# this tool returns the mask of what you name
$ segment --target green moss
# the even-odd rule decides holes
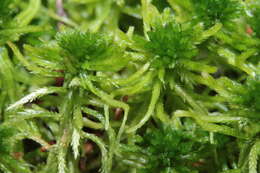
[[[260,26],[259,22],[257,22],[260,17],[260,3],[254,2],[256,3],[251,4],[251,13],[249,17],[249,23],[253,30],[253,31],[258,38],[260,37]]]
[[[152,3],[161,11],[162,11],[167,7],[169,7],[169,2],[168,4],[167,0],[153,0]]]
[[[166,126],[161,128],[151,130],[147,132],[144,136],[144,140],[142,144],[148,154],[148,162],[145,166],[144,172],[167,172],[167,170],[174,170],[185,173],[187,172],[191,172],[195,170],[191,165],[192,163],[197,161],[203,158],[200,158],[199,153],[208,145],[206,141],[202,142],[199,142],[199,137],[192,133],[188,131],[184,130],[178,130],[171,127]]]
[[[260,99],[259,64],[259,1],[247,0],[82,0],[59,1],[50,0],[0,0],[0,160],[0,172],[9,173],[91,173],[95,172],[108,173],[260,173],[259,167]]]
[[[246,88],[246,92],[242,95],[243,101],[242,99],[242,104],[249,108],[258,112],[260,112],[260,81],[257,77],[256,79],[250,79],[247,81]]]
[[[76,30],[72,30],[72,31],[63,32],[58,34],[56,37],[56,39],[60,47],[67,51],[70,55],[83,60],[84,62],[84,59],[88,60],[94,57],[98,56],[108,49],[109,45],[109,41],[105,39],[105,35],[97,33],[81,32]]]
[[[243,9],[242,5],[240,1],[241,0],[192,0],[193,5],[194,3],[195,14],[198,21],[203,22],[207,28],[208,27],[212,26],[216,23],[220,23],[227,24],[233,20],[240,17],[242,13]]]
[[[193,42],[192,29],[186,29],[182,27],[182,25],[172,22],[170,22],[163,26],[158,24],[153,30],[147,33],[149,37],[149,41],[144,45],[145,49],[150,52],[154,55],[154,66],[159,67],[174,68],[174,67],[178,62],[179,61],[185,59],[189,59],[196,55],[197,54],[197,50]]]
[[[12,11],[11,6],[14,2],[16,0],[3,0],[1,1],[0,12],[0,27],[4,27],[3,28],[7,26],[4,26],[8,23],[6,22],[10,22],[11,18],[10,19]]]
[[[11,141],[13,137],[15,134],[16,130],[14,128],[10,127],[0,126],[0,153],[3,154],[10,154],[11,150],[12,150]]]

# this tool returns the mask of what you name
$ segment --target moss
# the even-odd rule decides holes
[[[219,22],[225,24],[227,24],[233,20],[240,17],[243,11],[243,7],[240,0],[192,0],[193,5],[194,3],[195,14],[198,20],[203,22],[207,28],[208,27],[215,25],[214,24]]]
[[[102,0],[73,0],[69,1],[39,0],[2,0],[0,7],[0,172],[11,173],[61,173],[70,172],[79,173],[83,172],[122,173],[234,173],[259,173],[259,142],[260,124],[259,114],[260,110],[259,55],[258,13],[259,5],[257,1],[223,0]]]
[[[163,26],[159,25],[156,26],[152,31],[148,32],[149,40],[145,45],[145,49],[153,54],[154,54],[155,58],[154,62],[154,66],[160,67],[164,67],[173,68],[178,62],[179,61],[183,59],[189,59],[193,57],[197,54],[197,50],[193,42],[192,30],[191,28],[187,29],[183,29],[183,27],[179,24],[172,22],[170,22]]]

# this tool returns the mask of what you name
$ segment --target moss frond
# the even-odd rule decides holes
[[[255,2],[251,4],[250,5],[249,12],[251,13],[249,17],[249,23],[253,30],[253,31],[258,38],[260,38],[260,25],[259,21],[260,17],[260,4],[259,2]]]
[[[69,30],[71,31],[62,32],[57,34],[56,39],[58,43],[59,46],[65,50],[72,56],[81,59],[85,60],[83,59],[89,60],[94,57],[97,57],[106,51],[109,47],[111,43],[111,41],[107,39],[105,39],[105,35],[103,34],[97,33],[83,32],[76,30]]]
[[[178,24],[174,22],[170,22],[165,25],[158,25],[151,31],[147,33],[149,37],[149,39],[144,46],[147,51],[153,54],[155,58],[154,62],[154,66],[159,67],[163,67],[172,68],[177,64],[179,60],[185,59],[189,59],[196,55],[197,54],[197,50],[193,42],[192,29],[190,28],[186,29],[180,24]]]
[[[16,130],[12,127],[0,126],[0,152],[1,156],[3,154],[8,154],[10,153],[12,148],[11,146],[12,146],[10,142],[11,142],[12,138],[15,134]]]
[[[169,126],[164,126],[157,129],[152,129],[148,130],[146,134],[144,135],[144,139],[142,143],[145,148],[148,155],[148,162],[143,172],[160,172],[167,171],[167,169],[174,170],[182,172],[188,172],[193,170],[189,166],[189,162],[191,163],[200,157],[196,153],[203,150],[205,148],[207,141],[202,142],[197,134],[187,131],[183,129],[175,129]]]
[[[227,24],[233,20],[237,18],[241,15],[243,11],[243,7],[240,0],[191,0],[194,5],[194,9],[197,20],[204,23],[206,27],[210,27],[217,23]]]
[[[241,103],[247,107],[258,112],[260,112],[260,79],[258,78],[254,79],[249,79],[245,87],[245,91],[246,91],[241,97]]]
[[[9,22],[10,22],[10,18],[12,13],[11,5],[16,1],[14,0],[1,0],[0,11],[0,28],[5,28],[6,23]]]
[[[124,53],[121,47],[120,47],[114,43],[111,37],[102,33],[97,33],[83,32],[76,30],[72,30],[70,31],[64,32],[57,34],[56,39],[60,47],[68,53],[70,58],[72,62],[77,62],[73,65],[77,68],[90,70],[113,71],[117,71],[124,67],[128,63],[129,58],[124,56]]]

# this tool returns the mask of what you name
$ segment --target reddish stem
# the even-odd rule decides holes
[[[56,7],[58,16],[63,17],[67,17],[67,15],[63,7],[63,0],[56,0]],[[60,26],[64,24],[63,22],[62,22],[58,22],[58,28],[62,27]]]
[[[120,120],[122,118],[123,112],[124,112],[122,108],[116,108],[115,111],[115,118],[116,120]],[[127,96],[123,96],[122,100],[123,102],[127,102],[129,97],[126,95]]]

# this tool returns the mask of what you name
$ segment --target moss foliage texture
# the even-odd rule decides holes
[[[177,173],[260,173],[259,157],[260,151],[260,0],[254,0],[40,0],[0,0],[0,173]]]

